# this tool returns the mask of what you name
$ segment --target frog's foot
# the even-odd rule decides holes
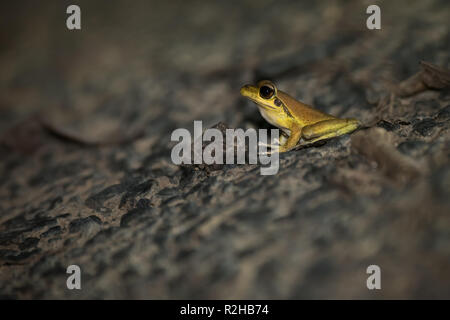
[[[261,155],[266,156],[270,155],[274,153],[278,153],[283,152],[283,146],[277,145],[269,145],[270,148],[271,149],[264,152],[258,152],[258,155],[261,156]]]
[[[270,151],[263,152],[259,152],[258,155],[270,155],[274,153],[283,153],[291,150],[295,148],[292,148],[286,147],[286,145],[280,145],[276,146],[272,146]]]
[[[258,146],[267,147],[272,149],[274,148],[278,148],[280,145],[280,140],[278,139],[273,139],[272,143],[270,144],[268,144],[264,142],[260,141],[258,142]]]
[[[280,152],[279,149],[272,149],[269,151],[264,152],[260,152],[259,151],[258,156],[268,156],[275,153],[279,153]]]
[[[279,139],[275,138],[276,139],[273,139],[271,144],[268,144],[264,142],[259,141],[258,144],[259,147],[263,147],[270,148],[270,151],[260,152],[259,151],[258,155],[269,155],[279,151],[282,146]]]

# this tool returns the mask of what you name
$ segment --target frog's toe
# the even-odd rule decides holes
[[[276,150],[272,150],[270,151],[264,152],[260,152],[259,151],[258,156],[268,156],[276,152],[278,153],[280,151]]]
[[[272,148],[270,149],[279,148],[280,144],[269,144],[262,142],[258,142],[258,146]]]
[[[279,153],[280,151],[280,147],[278,146],[271,146],[270,151],[260,152],[259,151],[258,155],[266,155],[264,156],[270,155],[274,153]]]

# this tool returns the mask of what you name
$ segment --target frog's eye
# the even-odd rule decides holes
[[[260,87],[259,93],[262,98],[267,99],[271,99],[274,94],[274,89],[272,87],[265,85],[264,85]]]

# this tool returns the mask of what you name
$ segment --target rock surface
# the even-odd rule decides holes
[[[4,298],[253,298],[450,298],[450,112],[450,89],[426,89],[405,98],[395,94],[397,85],[419,72],[421,59],[448,69],[450,54],[449,1],[381,1],[382,29],[371,31],[366,28],[366,6],[360,1],[239,1],[134,2],[118,1],[101,2],[78,1],[82,11],[82,31],[68,31],[65,26],[65,2],[37,6],[32,0],[8,5],[0,32],[0,129],[1,139],[0,190],[0,296]],[[288,93],[327,112],[343,117],[359,118],[366,128],[322,144],[280,155],[280,172],[274,176],[260,176],[259,165],[226,165],[215,170],[180,167],[172,164],[170,134],[176,128],[193,129],[193,120],[202,120],[205,127],[221,122],[236,128],[270,128],[252,104],[239,96],[240,86],[266,77],[273,80]],[[368,291],[366,268],[373,263],[382,269],[382,290]],[[66,289],[67,266],[77,264],[82,269],[82,290]]]

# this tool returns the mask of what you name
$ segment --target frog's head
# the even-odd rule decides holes
[[[258,82],[256,86],[251,85],[247,85],[243,86],[240,90],[241,95],[248,98],[254,102],[260,107],[264,109],[269,112],[282,112],[282,102],[277,96],[277,89],[275,85],[271,81],[267,80],[263,80]]]
[[[283,92],[277,90],[276,86],[270,81],[264,80],[259,82],[258,82],[256,86],[246,85],[241,88],[240,93],[254,102],[258,105],[261,115],[271,124],[280,128],[284,128],[287,127],[286,119],[293,117],[286,105],[278,95],[285,96]]]

